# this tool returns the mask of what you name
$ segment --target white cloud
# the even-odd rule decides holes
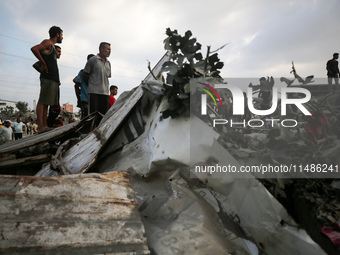
[[[247,36],[243,39],[244,45],[245,46],[246,46],[252,42],[257,36],[259,33],[257,33]]]

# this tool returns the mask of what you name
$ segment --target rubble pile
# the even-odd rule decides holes
[[[107,226],[108,230],[104,233],[98,229],[97,244],[104,243],[112,254],[274,254],[278,255],[295,254],[339,254],[339,181],[340,173],[336,171],[339,161],[339,118],[334,100],[337,95],[316,97],[307,104],[313,115],[305,118],[295,109],[289,109],[289,116],[299,123],[295,128],[286,128],[281,125],[258,127],[213,127],[212,120],[219,117],[219,112],[208,101],[209,114],[202,116],[192,99],[194,92],[200,97],[204,89],[191,91],[191,82],[212,85],[223,81],[219,75],[223,63],[218,59],[217,54],[208,47],[206,58],[200,53],[201,46],[188,30],[182,37],[174,30],[166,29],[167,37],[164,42],[167,52],[141,84],[131,91],[123,93],[105,115],[96,129],[91,128],[95,116],[34,136],[0,146],[0,174],[35,175],[34,177],[19,177],[15,180],[21,185],[9,185],[6,191],[10,195],[12,187],[18,193],[26,192],[22,200],[8,199],[15,212],[10,227],[15,227],[15,221],[33,211],[19,203],[30,203],[28,190],[32,189],[33,182],[38,183],[33,187],[39,194],[57,182],[61,184],[60,199],[70,201],[69,207],[76,215],[69,215],[71,225],[54,226],[56,235],[83,221],[76,218],[83,213],[74,202],[73,196],[62,183],[62,178],[71,183],[74,178],[85,184],[72,183],[77,194],[82,196],[82,189],[99,194],[105,191],[108,181],[116,193],[113,203],[110,194],[104,199],[98,198],[100,206],[99,213],[111,220],[112,216],[106,212],[108,203],[118,223]],[[295,171],[288,173],[271,174],[255,172],[235,173],[229,172],[209,173],[196,173],[197,166],[206,167],[218,164],[239,169],[243,166],[258,167],[263,165],[284,166],[291,165]],[[85,254],[92,254],[94,250],[82,246],[83,239],[89,242],[88,235],[82,237],[82,233],[89,233],[94,216],[102,225],[101,219],[93,215],[83,222],[88,227],[69,238],[69,251],[74,249],[72,242]],[[38,233],[39,227],[35,229],[35,221],[27,220],[26,224],[32,233]],[[87,177],[101,184],[87,190]],[[327,166],[327,175],[322,176],[315,166]],[[254,106],[263,104],[263,99],[254,97]],[[1,236],[0,249],[8,240],[7,236]],[[39,250],[40,244],[33,240],[29,245],[34,246]],[[276,112],[264,118],[280,118]],[[119,178],[114,180],[107,179],[116,172]],[[50,209],[51,205],[45,200],[44,208]],[[122,208],[121,212],[116,212],[115,204]],[[14,208],[27,208],[24,213]],[[84,209],[91,213],[91,204]],[[272,79],[267,79],[272,83],[267,88],[275,86]],[[42,152],[43,159],[35,158]],[[293,82],[282,79],[291,86]],[[222,93],[225,101],[229,95]],[[137,246],[129,246],[131,240]],[[258,116],[247,117],[260,120]],[[294,78],[298,77],[294,67]],[[308,76],[308,83],[314,77]],[[54,211],[47,210],[50,215]],[[132,233],[135,238],[130,240]]]
[[[340,142],[339,137],[339,116],[336,103],[339,95],[325,95],[313,96],[312,106],[317,106],[317,111],[307,119],[303,119],[299,113],[295,114],[294,118],[301,121],[297,127],[291,128],[276,127],[272,128],[241,128],[237,129],[225,128],[218,130],[220,135],[217,140],[240,164],[252,166],[261,164],[274,166],[291,165],[299,168],[292,174],[281,173],[274,175],[268,175],[253,173],[258,179],[287,210],[300,226],[306,230],[313,240],[320,244],[323,249],[329,254],[338,254],[339,250],[340,222],[340,190],[338,186],[340,174],[339,165]],[[274,115],[265,118],[278,118]]]

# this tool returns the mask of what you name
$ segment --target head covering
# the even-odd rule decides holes
[[[5,123],[11,123],[11,121],[9,120],[5,120],[4,124]]]

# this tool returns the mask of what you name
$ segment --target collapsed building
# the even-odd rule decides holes
[[[169,53],[166,54],[139,86],[128,92],[124,92],[103,118],[98,128],[93,128],[94,119],[101,117],[95,113],[77,122],[0,146],[1,195],[0,252],[4,254],[113,254],[316,254],[336,254],[340,251],[320,230],[316,233],[305,227],[313,221],[306,215],[307,222],[297,222],[295,217],[282,203],[282,197],[290,199],[284,187],[289,187],[289,180],[282,176],[262,180],[252,173],[244,173],[240,176],[226,172],[197,174],[194,170],[197,165],[211,165],[208,159],[215,158],[213,164],[240,166],[245,163],[245,158],[252,160],[248,165],[259,159],[259,155],[271,160],[280,160],[267,154],[261,154],[256,144],[271,143],[261,129],[253,129],[246,142],[252,146],[245,148],[239,145],[239,135],[234,132],[221,132],[213,128],[209,122],[192,114],[182,114],[174,118],[165,118],[162,114],[169,105],[160,76],[163,64],[169,60]],[[334,220],[330,224],[339,224],[339,197],[334,196],[334,204],[328,204],[332,213],[319,216]],[[326,154],[333,157],[338,156],[338,146],[328,146]],[[321,195],[308,198],[311,193],[301,193],[310,200],[315,200],[327,207]],[[336,188],[337,182],[332,182],[331,186]],[[287,149],[293,145],[285,143]],[[340,233],[333,228],[333,234]]]

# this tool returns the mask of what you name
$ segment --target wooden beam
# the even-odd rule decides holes
[[[0,162],[0,168],[1,170],[5,169],[14,168],[19,168],[37,164],[42,164],[50,161],[52,156],[51,154],[43,154],[41,155],[23,158],[9,160],[3,161]]]

